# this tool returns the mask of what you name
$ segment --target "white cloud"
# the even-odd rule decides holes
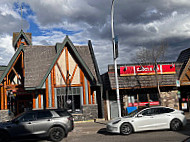
[[[101,72],[105,72],[107,69],[107,64],[112,64],[112,44],[111,39],[110,16],[111,0],[98,0],[94,1],[84,0],[60,0],[19,0],[20,3],[24,2],[29,5],[29,6],[35,15],[28,15],[26,7],[23,8],[24,13],[28,20],[32,21],[37,24],[42,35],[38,35],[33,36],[33,45],[54,45],[58,42],[62,42],[66,34],[62,32],[64,30],[71,31],[75,34],[68,35],[74,44],[87,44],[88,40],[92,40],[95,53]],[[189,13],[190,4],[190,0],[159,0],[155,1],[149,0],[139,0],[138,2],[132,0],[128,1],[115,1],[115,32],[119,37],[119,54],[118,63],[128,63],[138,48],[142,46],[150,46],[151,43],[159,43],[159,41],[166,40],[172,45],[172,49],[182,50],[182,45],[178,46],[178,41],[182,42],[187,39],[190,39],[190,11]],[[17,12],[20,10],[13,10],[13,3],[18,1],[14,0],[2,0],[0,3],[0,38],[4,41],[0,47],[1,52],[0,57],[6,60],[7,62],[9,54],[13,54],[11,42],[12,33],[16,31],[20,31],[21,20],[20,16]],[[25,32],[30,25],[25,20],[24,26]],[[183,48],[189,47],[184,43],[185,45]],[[56,31],[55,28],[60,29]]]
[[[2,16],[6,16],[10,15],[14,17],[12,18],[19,19],[20,19],[20,15],[17,13],[12,9],[12,5],[5,4],[1,4],[0,7],[0,13]]]
[[[15,51],[14,50],[12,46],[12,36],[8,35],[1,35],[0,38],[1,43],[0,48],[0,55],[1,61],[0,59],[0,64],[5,65],[7,65],[9,61],[13,55]]]

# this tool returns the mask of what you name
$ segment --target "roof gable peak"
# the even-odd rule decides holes
[[[23,33],[25,32],[21,29],[22,30],[18,33],[19,32],[14,32],[13,35],[13,46],[16,51],[18,47],[19,48],[21,44],[24,45],[32,45],[32,40],[31,42],[32,38],[32,34],[30,33]]]

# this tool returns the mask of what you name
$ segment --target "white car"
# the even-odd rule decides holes
[[[183,111],[177,110],[172,108],[159,106],[155,106],[157,107],[152,107],[144,109],[141,111],[140,112],[136,111],[132,112],[130,115],[123,117],[114,119],[107,123],[107,131],[113,133],[120,133],[124,135],[128,135],[132,133],[132,132],[136,132],[150,130],[170,129],[174,131],[180,130],[182,127],[186,125],[186,119]]]

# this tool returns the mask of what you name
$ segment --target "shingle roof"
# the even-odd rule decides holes
[[[56,46],[24,46],[24,55],[25,73],[25,84],[24,86],[28,88],[34,88],[39,87],[42,81],[47,73],[51,67],[54,61],[56,61],[57,55],[59,53],[56,53]],[[75,48],[85,64],[86,64],[88,69],[89,69],[96,81],[97,83],[97,76],[96,72],[95,67],[92,56],[90,52],[89,46],[77,46],[73,48]]]
[[[24,55],[25,73],[25,87],[37,87],[40,83],[44,76],[48,70],[54,59],[56,54],[55,47],[56,46],[25,46],[24,49]]]
[[[186,62],[189,60],[190,56],[190,48],[189,48],[187,49],[186,49],[182,51],[181,52],[178,57],[177,61],[175,62],[183,62],[181,63]]]
[[[81,57],[84,61],[90,70],[96,80],[97,80],[97,75],[96,74],[94,65],[92,57],[90,53],[89,47],[87,46],[75,46],[77,50]]]
[[[181,63],[182,65],[181,64],[181,69],[179,74],[179,78],[180,77],[184,70],[187,64],[190,59],[190,48],[189,48],[187,49],[186,49],[182,51],[181,52],[179,55],[177,60],[176,61],[177,63]]]
[[[4,77],[10,69],[10,68],[14,62],[19,53],[22,51],[24,52],[24,62],[25,70],[24,87],[27,89],[40,89],[43,85],[44,82],[51,70],[52,70],[53,66],[60,55],[61,54],[61,50],[67,45],[68,49],[74,58],[78,62],[79,66],[85,73],[93,85],[98,82],[98,78],[97,73],[99,73],[98,67],[97,66],[95,60],[94,54],[92,55],[93,50],[89,48],[93,48],[90,46],[79,46],[75,47],[68,37],[67,35],[62,43],[58,43],[54,46],[34,46],[30,45],[26,46],[21,45],[15,53],[9,63],[7,67],[5,67],[5,71],[0,71],[0,81],[1,83]],[[19,36],[23,35],[24,36],[29,39],[31,39],[30,35],[29,35],[21,30],[20,34],[15,32],[13,41],[14,45]]]
[[[0,78],[1,76],[4,72],[7,66],[0,66]]]

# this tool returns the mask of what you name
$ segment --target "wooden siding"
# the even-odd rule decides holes
[[[46,84],[45,82],[46,86],[46,96],[45,94],[46,98],[45,101],[46,99],[46,108],[50,107],[49,106],[49,105],[48,101],[49,103],[48,99],[48,92],[49,94],[48,89],[48,77],[46,80]]]
[[[3,87],[2,85],[0,92],[1,90],[1,110],[5,109],[4,108],[4,94]]]
[[[55,99],[54,86],[54,66],[53,69],[51,72],[51,89],[52,93],[51,91],[52,97],[52,107],[55,107]]]
[[[66,80],[67,81],[69,81],[68,79],[69,77],[70,81],[71,82],[67,82],[70,86],[81,86],[80,81],[80,69],[75,61],[72,56],[67,49],[68,48],[64,48],[65,50],[64,49],[58,60],[56,65],[55,66],[55,81],[56,79],[55,83],[56,87],[58,87],[66,85]],[[68,77],[67,74],[71,76]]]
[[[68,58],[69,56],[69,72],[71,76],[72,78],[73,76],[71,83],[72,84],[80,84],[80,69],[75,61],[72,57],[70,53],[69,52]]]
[[[62,52],[60,56],[56,62],[50,74],[46,80],[46,107],[49,108],[53,107],[57,107],[57,97],[55,89],[61,87],[66,87],[66,82],[69,86],[74,87],[82,87],[81,102],[82,105],[87,104],[94,104],[95,102],[95,98],[94,94],[91,90],[90,83],[86,78],[84,74],[75,61],[72,56],[67,49],[67,47],[65,47]]]
[[[38,94],[38,108],[42,108],[41,103],[41,94]]]
[[[32,93],[33,97],[33,109],[36,109],[36,102],[35,93],[34,92]]]
[[[56,85],[65,85],[65,82],[62,77],[61,72],[62,70],[62,72],[66,79],[66,70],[67,72],[66,63],[66,58],[65,60],[66,56],[66,50],[63,50],[63,51],[59,58],[57,62],[59,66],[60,66],[61,71],[59,71],[58,67],[56,65],[55,73],[56,71]]]

